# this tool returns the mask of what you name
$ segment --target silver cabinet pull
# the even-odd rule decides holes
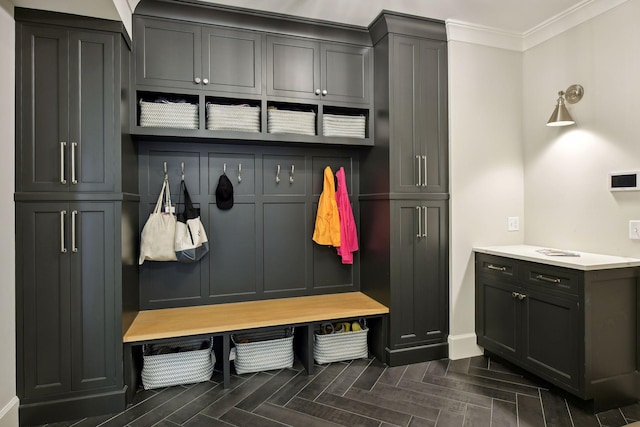
[[[238,178],[237,176],[238,183],[241,183],[242,181],[242,175],[241,177],[242,171],[242,167],[241,163],[239,163],[238,168]]]
[[[557,283],[555,284],[561,283],[561,279],[557,278],[553,278],[544,276],[545,275],[538,274],[536,277],[536,279],[552,283]]]
[[[60,211],[60,233],[61,249],[61,253],[66,253],[67,251],[65,243],[65,222],[66,210],[62,210],[64,211]]]
[[[67,143],[63,141],[61,142],[60,143],[60,183],[62,184],[66,184],[67,182],[65,178],[65,148]]]
[[[506,267],[502,266],[496,266],[492,264],[488,264],[490,265],[487,265],[487,268],[492,270],[501,271],[506,271]]]
[[[291,165],[290,175],[289,179],[291,185],[292,184],[294,183],[294,165]]]
[[[422,157],[424,165],[424,181],[422,185],[424,187],[428,186],[427,185],[427,157],[428,156],[424,155]]]
[[[321,90],[323,91],[321,92],[323,96],[325,96],[329,93],[328,92],[325,88],[325,90]]]
[[[527,296],[526,294],[519,294],[518,293],[517,298],[522,301],[523,300],[528,297]]]
[[[72,142],[71,145],[71,183],[73,184],[77,184],[78,182],[76,178],[76,167],[75,163],[76,151],[78,145],[77,142]]]
[[[321,93],[321,91],[319,88],[315,90],[315,94],[318,95],[322,94]]]
[[[512,296],[513,298],[517,298],[519,296],[517,295],[521,295],[519,293],[514,291],[513,293],[512,291]]]
[[[72,252],[77,254],[78,250],[76,243],[76,218],[78,214],[78,210],[73,210],[71,213],[71,238]]]
[[[202,82],[204,85],[208,85],[209,84],[209,80],[206,78],[205,77],[202,81]]]
[[[195,76],[194,81],[196,84],[200,84],[201,83],[201,79],[200,77],[196,77]]]
[[[423,232],[422,237],[427,237],[427,207],[425,206],[422,207],[423,212],[424,222],[424,228]]]
[[[422,231],[421,212],[421,207],[417,206],[416,208],[417,212],[418,232],[416,236],[418,238],[422,237]]]
[[[277,165],[277,170],[275,180],[276,183],[279,183],[280,181],[280,172],[281,168],[280,165]]]
[[[422,178],[421,177],[421,169],[420,156],[418,155],[416,155],[418,170],[418,180],[416,184],[418,187],[421,185]]]

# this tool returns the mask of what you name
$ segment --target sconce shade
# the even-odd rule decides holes
[[[558,100],[557,104],[552,114],[547,123],[547,126],[566,126],[575,124],[575,122],[569,113],[565,105],[562,95]]]
[[[579,102],[584,94],[584,90],[582,86],[578,84],[575,84],[570,86],[567,90],[558,92],[558,97],[556,106],[550,118],[547,123],[547,126],[555,126],[553,127],[571,125],[575,124],[575,122],[569,113],[565,105],[565,98],[571,104]]]

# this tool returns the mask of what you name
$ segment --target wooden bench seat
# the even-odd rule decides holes
[[[193,335],[211,334],[275,326],[309,323],[339,319],[363,317],[388,314],[389,309],[361,292],[307,296],[256,301],[140,311],[122,338],[124,343],[130,343]]]
[[[240,331],[281,326],[296,326],[297,353],[309,374],[313,374],[313,328],[322,322],[361,318],[378,319],[385,323],[389,308],[360,292],[307,296],[243,302],[139,311],[123,336],[125,355],[125,377],[129,390],[128,396],[130,401],[137,387],[138,371],[133,348],[139,348],[142,344],[180,337],[213,335],[222,337],[222,360],[224,387],[228,387],[230,375],[229,351],[231,334]],[[381,334],[387,329],[383,324],[376,328]],[[373,352],[377,357],[381,357],[382,349]]]

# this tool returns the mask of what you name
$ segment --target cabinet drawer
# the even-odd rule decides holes
[[[527,263],[523,265],[523,281],[528,284],[531,284],[543,289],[553,290],[565,292],[578,295],[581,281],[581,276],[579,272],[572,270],[545,265],[532,263]]]
[[[487,274],[496,277],[517,278],[518,276],[517,272],[518,268],[518,264],[516,260],[483,254],[476,254],[476,273]]]

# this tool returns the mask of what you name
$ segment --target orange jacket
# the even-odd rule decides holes
[[[330,245],[336,247],[341,246],[340,225],[340,219],[336,200],[334,176],[331,168],[327,166],[324,170],[324,177],[323,190],[319,198],[313,241],[321,245]]]

